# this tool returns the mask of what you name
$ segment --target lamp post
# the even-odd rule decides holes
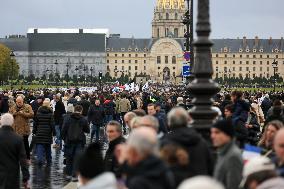
[[[92,66],[90,69],[91,73],[91,77],[90,82],[92,86],[93,80],[93,70],[94,70]]]
[[[79,69],[77,65],[75,69],[76,73],[76,83],[78,86],[78,71]]]
[[[14,74],[13,65],[13,60],[15,56],[14,52],[12,51],[10,52],[11,64],[11,75],[10,80],[11,78],[10,86],[11,84],[11,91],[13,88],[13,72]]]
[[[67,90],[69,87],[69,70],[70,64],[69,59],[67,63],[66,62],[67,74],[67,82],[66,80],[67,84]]]
[[[46,69],[45,71],[47,76],[46,77],[46,83],[48,89],[48,72],[52,71],[53,70]]]
[[[273,70],[274,72],[273,79],[274,77],[273,81],[274,89],[274,93],[276,90],[276,70],[278,66],[278,60],[277,62],[274,58],[274,61],[272,63]]]
[[[55,64],[56,67],[55,80],[56,85],[57,83],[58,79],[57,81],[58,77],[57,79],[58,75],[57,71],[58,73],[57,66],[58,64],[57,59],[54,64]]]
[[[102,82],[101,84],[102,76],[102,72],[99,72],[99,79],[100,91],[102,91]]]
[[[192,100],[194,106],[189,113],[193,120],[190,123],[209,143],[210,139],[210,129],[215,120],[215,119],[218,114],[212,107],[213,102],[212,98],[220,89],[217,83],[212,80],[213,71],[211,51],[211,48],[213,44],[211,40],[209,40],[209,34],[211,30],[210,26],[209,15],[209,0],[198,0],[198,15],[196,33],[197,31],[197,41],[194,42],[196,52],[195,57],[195,63],[193,69],[193,73],[195,77],[193,81],[187,86],[190,93],[193,94],[193,102]]]

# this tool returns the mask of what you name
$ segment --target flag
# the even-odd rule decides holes
[[[143,85],[142,90],[145,90],[149,88],[149,83],[147,81],[144,86]]]
[[[135,91],[135,85],[133,81],[130,85],[130,91]]]
[[[136,92],[138,92],[140,88],[138,84],[136,84],[135,89]]]
[[[262,149],[260,147],[254,146],[247,144],[246,144],[244,148],[244,150],[242,154],[242,155],[244,162],[245,163],[251,159],[255,157],[261,156],[261,153]]]
[[[124,85],[126,91],[129,91],[130,90],[130,86],[127,84]]]

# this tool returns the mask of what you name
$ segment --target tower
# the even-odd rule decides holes
[[[154,10],[154,17],[152,23],[152,38],[161,38],[168,37],[179,38],[183,38],[184,36],[185,31],[185,27],[182,22],[182,18],[184,15],[186,11],[185,4],[184,0],[157,0],[157,4]]]

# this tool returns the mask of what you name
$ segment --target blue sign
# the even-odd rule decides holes
[[[184,59],[187,61],[191,60],[190,59],[190,52],[186,51],[185,53],[184,51]]]
[[[183,70],[182,75],[185,77],[190,76],[190,66],[188,65],[183,65]]]

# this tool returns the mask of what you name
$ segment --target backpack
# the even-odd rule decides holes
[[[82,137],[81,137],[83,130],[82,126],[80,124],[80,120],[76,120],[72,119],[67,132],[67,137],[68,141],[74,143],[82,141]]]

